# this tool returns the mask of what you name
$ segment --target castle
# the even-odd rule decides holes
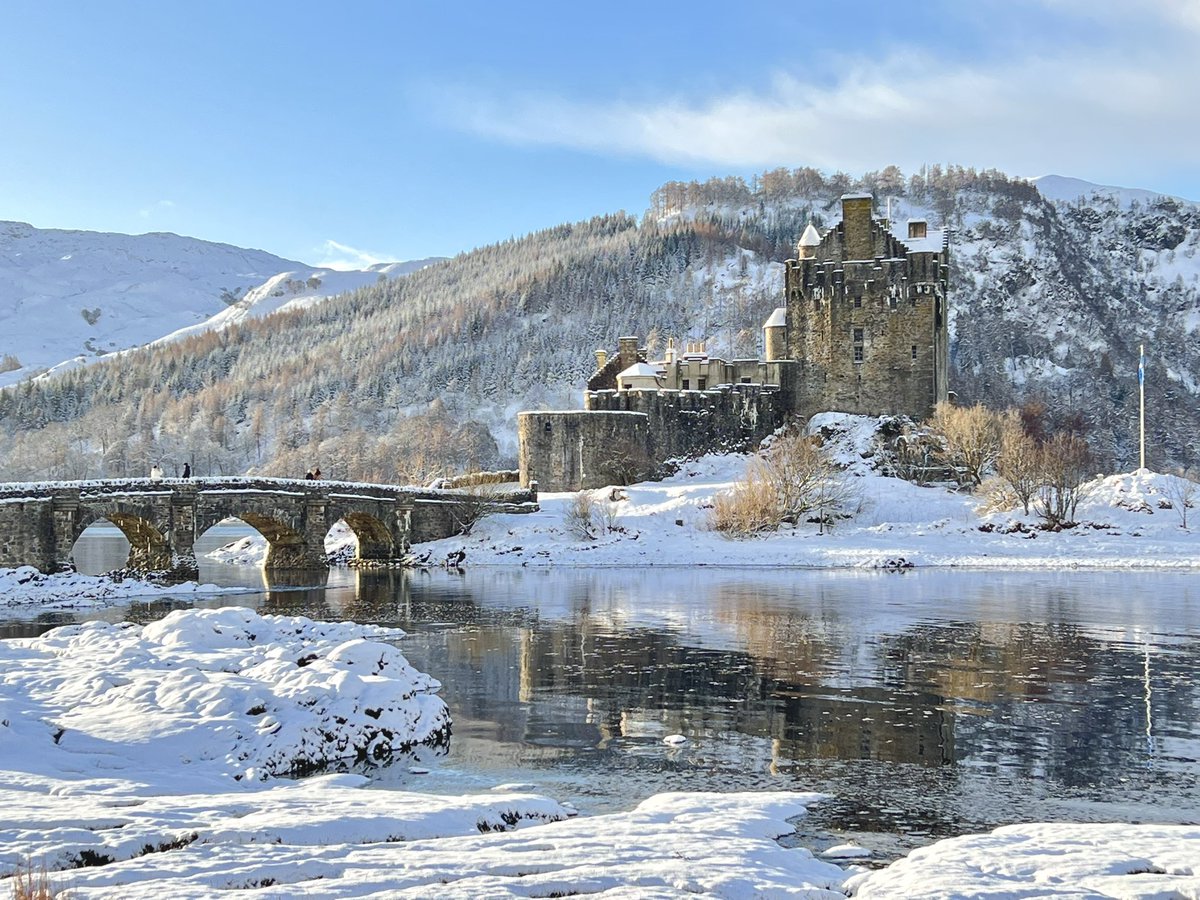
[[[719,449],[752,446],[793,417],[831,410],[873,415],[901,414],[924,419],[948,393],[948,242],[946,232],[930,230],[925,220],[909,220],[904,237],[895,234],[890,220],[874,218],[871,195],[849,194],[841,197],[842,221],[823,235],[810,223],[797,243],[796,257],[785,262],[784,305],[774,310],[765,322],[762,359],[729,361],[709,356],[700,342],[667,348],[662,360],[651,361],[636,337],[621,337],[616,354],[597,351],[598,369],[588,382],[584,410],[521,412],[518,417],[519,459],[522,485],[536,483],[541,491],[571,491],[629,482],[648,475],[664,460]]]

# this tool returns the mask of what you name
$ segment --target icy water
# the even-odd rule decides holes
[[[410,633],[400,644],[412,664],[440,679],[455,722],[449,754],[374,772],[377,781],[436,792],[468,792],[516,782],[594,813],[622,809],[662,790],[818,790],[834,796],[805,822],[801,840],[817,847],[850,834],[888,856],[941,836],[984,830],[1010,821],[1057,820],[1200,822],[1200,579],[1196,575],[1082,571],[1043,573],[916,570],[898,573],[724,569],[515,571],[478,568],[459,574],[442,572],[363,575],[336,570],[322,590],[278,590],[205,604],[240,602],[268,611],[399,625]],[[258,571],[205,567],[204,579],[262,585]],[[173,606],[170,602],[110,611],[105,618],[154,619]],[[8,625],[3,634],[31,633],[47,622]],[[674,734],[687,738],[677,746],[663,741]]]

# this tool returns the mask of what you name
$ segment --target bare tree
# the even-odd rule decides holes
[[[1078,505],[1087,493],[1092,464],[1092,458],[1087,444],[1083,439],[1072,434],[1060,432],[1041,446],[1039,453],[1043,482],[1039,488],[1034,504],[1036,512],[1049,527],[1055,528],[1068,527],[1075,524],[1075,516]]]
[[[1001,448],[1001,431],[999,415],[980,404],[970,407],[958,407],[946,402],[938,403],[929,425],[944,438],[943,460],[957,471],[960,483],[978,485],[982,482],[984,472],[994,464]]]
[[[1200,485],[1183,470],[1179,470],[1173,474],[1168,475],[1164,493],[1179,516],[1182,528],[1187,529],[1188,510],[1194,507],[1200,492]]]
[[[996,461],[997,474],[1021,503],[1025,514],[1029,513],[1030,505],[1042,482],[1041,461],[1038,444],[1026,431],[1019,411],[1009,410],[1000,419],[1000,446]]]

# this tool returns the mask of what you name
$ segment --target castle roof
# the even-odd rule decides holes
[[[664,373],[657,367],[643,362],[639,362],[620,372],[617,377],[619,378],[632,377],[656,377]]]
[[[782,327],[786,326],[786,307],[779,307],[774,309],[771,315],[765,323],[763,328]]]
[[[891,227],[892,235],[906,247],[909,252],[922,252],[937,253],[941,252],[945,243],[946,233],[945,229],[928,229],[926,237],[922,238],[914,238],[905,236],[905,229],[897,225]],[[920,219],[913,219],[914,222],[925,221]]]
[[[821,241],[821,235],[810,221],[798,242],[798,246],[806,247],[819,245]]]

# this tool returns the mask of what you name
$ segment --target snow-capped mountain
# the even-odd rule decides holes
[[[312,303],[341,292],[412,271],[428,261],[377,265],[362,271],[338,271],[313,267],[268,253],[166,233],[135,235],[38,228],[19,222],[0,222],[0,387],[53,368],[78,365],[124,349],[140,346],[167,337],[224,327],[249,316],[263,315],[290,304]]]

